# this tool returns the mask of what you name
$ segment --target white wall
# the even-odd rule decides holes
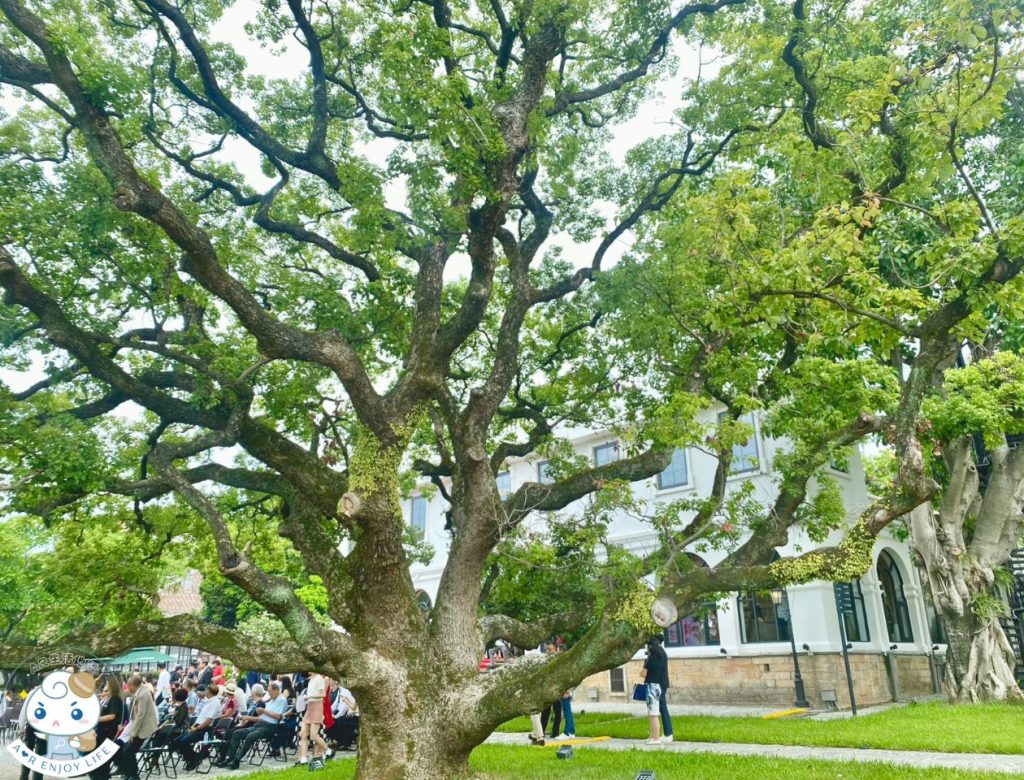
[[[831,583],[816,582],[788,589],[794,635],[799,649],[805,642],[813,652],[837,651],[841,646],[838,621]],[[897,652],[923,652],[931,647],[920,582],[906,544],[885,533],[875,545],[874,560],[884,547],[897,559],[903,575],[905,593],[909,604],[914,642],[899,645]],[[730,655],[754,655],[789,651],[789,642],[742,644],[739,613],[734,593],[718,610],[720,646],[668,648],[669,655],[678,657],[719,655],[722,648]],[[668,502],[689,495],[709,496],[718,462],[713,455],[697,448],[687,448],[688,485],[659,491],[656,478],[633,484],[634,495],[645,500]],[[430,566],[412,566],[413,584],[434,599],[447,555],[449,536],[444,529],[446,503],[436,492],[428,503],[425,537],[437,550]],[[764,438],[757,423],[755,433],[759,454],[759,470],[729,478],[729,490],[753,479],[755,500],[768,507],[777,497],[777,476],[770,467],[776,453],[786,442]],[[861,580],[871,641],[854,643],[852,652],[878,652],[889,649],[878,580],[873,567]],[[849,519],[857,517],[869,503],[859,452],[850,454],[848,473],[830,471],[841,487]],[[634,518],[620,517],[609,528],[610,540],[640,554],[654,549],[657,539],[649,526]],[[572,440],[576,452],[592,458],[594,446],[617,439],[606,431],[576,430],[561,434]],[[513,492],[525,482],[537,481],[538,458],[513,460],[507,464]],[[781,556],[795,555],[818,546],[799,529],[792,529],[789,544],[778,549]],[[709,565],[716,565],[729,553],[726,549],[699,553]],[[824,544],[835,544],[844,534],[837,530]],[[544,516],[539,514],[529,522],[542,528]],[[407,520],[411,512],[411,500],[402,501]],[[581,502],[566,508],[562,513],[579,512]],[[707,421],[715,420],[715,412],[707,412]]]

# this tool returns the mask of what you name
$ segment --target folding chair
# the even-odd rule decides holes
[[[194,748],[199,756],[199,760],[195,770],[197,774],[209,774],[214,764],[213,755],[214,751],[227,746],[230,742],[223,737],[234,721],[234,715],[217,719],[212,726],[213,737],[204,740],[195,744]]]
[[[289,710],[284,713],[275,730],[269,737],[258,740],[254,746],[249,761],[251,765],[262,765],[267,758],[275,758],[279,761],[288,762],[287,752],[290,747],[293,751],[293,755],[297,748],[296,740],[297,726],[296,714],[294,710]],[[279,756],[271,756],[275,749],[276,743]]]
[[[15,737],[17,733],[17,725],[21,710],[24,704],[23,700],[17,700],[9,705],[2,718],[0,718],[0,742],[5,743],[12,741]]]
[[[136,754],[136,758],[139,763],[141,780],[148,780],[152,774],[163,775],[172,780],[176,780],[177,776],[178,755],[172,751],[170,746],[173,736],[173,723],[165,723],[144,742]]]

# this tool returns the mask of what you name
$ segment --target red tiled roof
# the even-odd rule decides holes
[[[199,589],[202,578],[200,571],[191,570],[176,584],[160,591],[158,607],[161,613],[166,617],[184,614],[189,614],[201,611],[203,604]]]

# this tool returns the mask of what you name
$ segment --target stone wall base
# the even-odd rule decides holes
[[[792,707],[795,700],[792,657],[788,655],[766,655],[762,656],[705,658],[669,658],[670,689],[667,701],[673,704],[711,704]],[[858,707],[894,701],[896,693],[901,700],[934,694],[928,656],[904,654],[891,656],[897,691],[894,692],[885,656],[880,654],[854,654],[849,657]],[[834,697],[840,709],[848,709],[850,705],[843,659],[841,653],[816,653],[812,655],[801,654],[799,659],[807,700],[814,709],[826,709],[826,699]],[[625,668],[625,693],[612,693],[610,689],[610,673],[606,671],[590,676],[577,688],[575,698],[580,708],[593,699],[595,688],[598,701],[629,702],[633,684],[643,681],[642,661],[630,661]]]

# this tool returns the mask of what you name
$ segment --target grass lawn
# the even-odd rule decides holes
[[[684,716],[672,718],[676,740],[691,741],[847,747],[956,752],[1011,754],[1024,754],[1024,706],[1002,704],[948,705],[938,701],[897,707],[881,712],[849,719],[822,721],[794,718],[771,720],[753,717]],[[646,738],[647,730],[646,718],[602,713],[589,713],[575,718],[579,737],[604,735],[623,738]],[[529,718],[518,718],[501,725],[500,731],[529,732]]]
[[[748,780],[882,780],[890,778],[902,780],[999,780],[1007,775],[956,771],[942,768],[926,770],[882,765],[812,761],[789,761],[781,759],[716,756],[705,754],[677,754],[634,751],[627,752],[580,748],[571,760],[558,761],[553,750],[525,747],[486,745],[476,749],[471,758],[471,765],[481,780],[632,780],[642,768],[654,771],[658,780],[742,778]],[[246,780],[336,780],[351,780],[355,770],[355,760],[330,761],[323,772],[311,776],[305,768],[260,772],[246,776]]]

